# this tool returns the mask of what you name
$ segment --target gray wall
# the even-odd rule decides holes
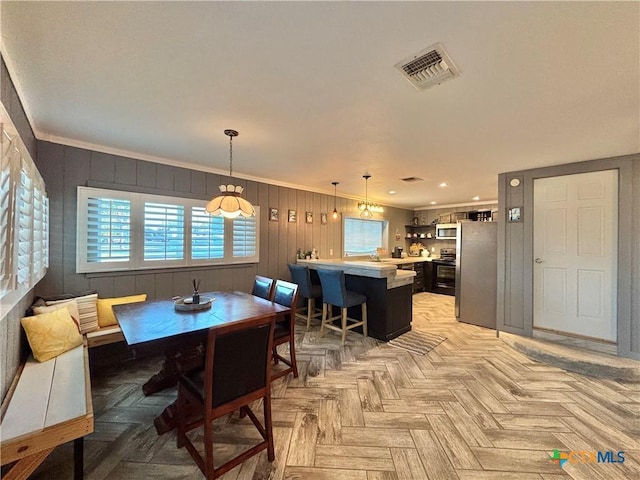
[[[640,359],[640,154],[631,155],[507,173],[499,175],[499,201],[498,264],[498,302],[497,329],[532,337],[533,319],[533,179],[562,175],[613,169],[619,169],[618,238],[618,355]],[[521,223],[506,223],[506,213],[510,207],[523,207]],[[508,182],[514,178],[520,179],[520,185],[512,188]]]
[[[91,289],[97,289],[101,298],[147,292],[150,299],[190,293],[190,280],[195,277],[203,279],[200,290],[237,290],[250,291],[255,274],[286,279],[290,278],[287,263],[294,261],[297,249],[310,250],[315,247],[322,258],[330,258],[329,251],[333,248],[333,258],[340,258],[342,223],[329,218],[328,224],[320,225],[320,212],[330,214],[333,209],[333,196],[309,192],[252,181],[233,180],[245,187],[246,199],[261,207],[260,260],[258,264],[156,270],[152,271],[79,274],[75,272],[76,220],[77,185],[82,185],[208,200],[219,193],[218,184],[227,182],[228,177],[214,174],[99,153],[93,151],[39,141],[37,165],[46,183],[50,202],[50,269],[37,288],[35,293],[42,295]],[[404,233],[404,226],[412,216],[412,211],[386,207],[383,217],[390,221],[389,229],[392,239],[390,247],[403,244],[404,238],[396,243],[393,234],[397,228]],[[354,213],[357,208],[357,201],[338,197],[337,208],[341,213]],[[279,208],[279,222],[268,221],[269,207]],[[296,209],[298,221],[292,224],[287,221],[288,209]],[[305,211],[313,211],[313,224],[305,224]]]
[[[33,293],[31,290],[9,313],[0,320],[0,396],[3,399],[19,365],[25,340],[20,324],[20,319],[24,314],[25,309],[32,303]],[[36,159],[36,140],[21,103],[3,60],[0,55],[0,101],[11,118],[32,158]]]

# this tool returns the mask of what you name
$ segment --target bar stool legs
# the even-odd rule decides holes
[[[347,314],[348,309],[344,307],[340,309],[340,314],[335,316],[331,316],[331,305],[327,303],[323,303],[322,320],[321,319],[320,337],[324,336],[324,327],[341,332],[341,340],[343,345],[345,343],[347,331],[362,325],[364,338],[368,336],[366,303],[361,304],[362,319],[359,321],[349,318]],[[337,319],[341,319],[341,328],[336,327],[332,322]],[[353,323],[349,323],[350,319]]]

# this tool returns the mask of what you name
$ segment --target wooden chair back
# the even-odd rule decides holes
[[[265,299],[270,299],[272,294],[274,283],[274,279],[264,276],[256,275],[254,281],[252,292],[253,295],[258,296]]]

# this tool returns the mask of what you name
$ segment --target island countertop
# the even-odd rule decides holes
[[[412,284],[417,272],[410,270],[399,270],[397,264],[389,261],[343,260],[336,259],[322,260],[305,260],[299,259],[296,263],[306,265],[311,269],[324,268],[328,269],[341,270],[347,275],[351,275],[374,278],[387,279],[387,289]]]

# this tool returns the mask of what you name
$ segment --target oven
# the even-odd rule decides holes
[[[433,292],[436,293],[455,296],[456,258],[455,249],[445,248],[440,250],[440,259],[436,259],[432,261],[433,267]]]

